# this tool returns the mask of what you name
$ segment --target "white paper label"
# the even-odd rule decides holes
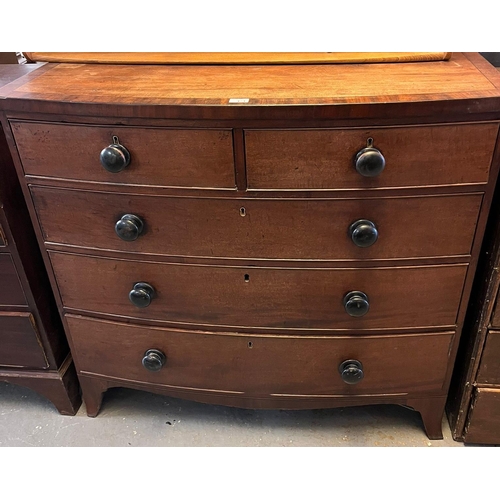
[[[230,98],[229,101],[230,105],[232,103],[248,103],[249,101],[249,99],[247,98]]]

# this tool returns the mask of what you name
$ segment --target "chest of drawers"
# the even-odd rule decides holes
[[[500,83],[494,70],[478,55],[454,54],[450,61],[400,64],[273,66],[144,66],[49,64],[5,93],[3,120],[74,356],[89,416],[96,416],[107,387],[126,386],[204,402],[252,408],[324,408],[350,405],[402,404],[420,411],[429,438],[440,438],[444,406],[498,168],[497,138],[500,118]]]
[[[79,408],[81,401],[77,377],[62,324],[39,249],[3,129],[0,125],[0,381],[26,386],[48,398],[62,414],[73,415]],[[36,66],[0,65],[0,88],[36,69]]]

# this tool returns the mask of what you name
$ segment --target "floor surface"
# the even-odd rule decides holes
[[[396,405],[384,405],[336,409],[283,411],[240,409],[190,402],[135,390],[118,388],[109,390],[105,393],[101,410],[97,418],[86,417],[84,404],[74,417],[60,415],[49,401],[28,389],[0,382],[0,447],[91,447],[95,446],[108,447],[244,447],[441,447],[464,446],[453,440],[447,421],[443,420],[444,440],[429,441],[425,435],[419,413]]]

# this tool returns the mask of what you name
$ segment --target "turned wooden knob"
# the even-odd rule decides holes
[[[345,310],[350,316],[355,317],[360,317],[365,315],[369,310],[370,305],[369,302],[368,297],[365,293],[358,291],[353,291],[346,294],[343,301]]]
[[[363,176],[368,177],[374,177],[379,175],[385,169],[385,158],[379,150],[373,147],[373,139],[369,138],[367,142],[367,147],[361,150],[356,154],[355,161],[355,167],[357,172]]]
[[[115,232],[122,240],[127,241],[135,241],[142,232],[144,227],[144,223],[138,216],[131,214],[125,214],[120,220],[116,222],[115,227]]]
[[[117,136],[113,136],[113,144],[110,145],[102,150],[100,154],[100,161],[103,167],[108,171],[112,173],[117,173],[121,171],[129,165],[131,158],[129,151],[121,144],[120,144]]]
[[[349,385],[353,385],[359,383],[364,377],[363,367],[361,362],[357,360],[344,360],[339,366],[339,372],[343,381]]]
[[[146,351],[142,360],[142,364],[147,370],[152,371],[158,371],[164,366],[166,362],[166,358],[165,354],[161,351],[157,349],[150,349]]]
[[[134,285],[133,289],[129,293],[129,299],[133,305],[139,308],[144,308],[149,306],[153,298],[155,293],[154,289],[149,283],[139,282]]]
[[[368,247],[372,245],[377,241],[378,237],[378,231],[374,223],[369,220],[364,219],[360,219],[351,224],[349,228],[349,233],[351,238],[353,242],[356,246],[364,248]]]

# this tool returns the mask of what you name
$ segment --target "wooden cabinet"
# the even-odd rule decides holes
[[[500,78],[478,54],[454,54],[450,61],[330,66],[171,66],[47,64],[4,95],[2,120],[9,134],[10,146],[77,366],[88,414],[97,415],[107,387],[127,386],[205,402],[252,408],[318,408],[372,404],[402,404],[420,411],[429,438],[442,438],[441,422],[471,286],[498,171],[497,139],[500,117]]]
[[[32,224],[7,143],[3,127],[0,128],[0,381],[22,385],[34,390],[48,398],[61,414],[74,415],[81,404],[79,384],[64,330],[51,289],[45,266],[36,239]],[[28,67],[1,65],[0,70],[0,84],[7,84],[30,72]]]
[[[500,445],[500,331],[499,327],[500,309],[500,277],[498,273],[500,266],[500,192],[497,187],[487,228],[485,240],[481,253],[471,301],[467,313],[464,329],[464,335],[460,348],[452,381],[447,411],[453,435],[456,440],[474,444]]]

